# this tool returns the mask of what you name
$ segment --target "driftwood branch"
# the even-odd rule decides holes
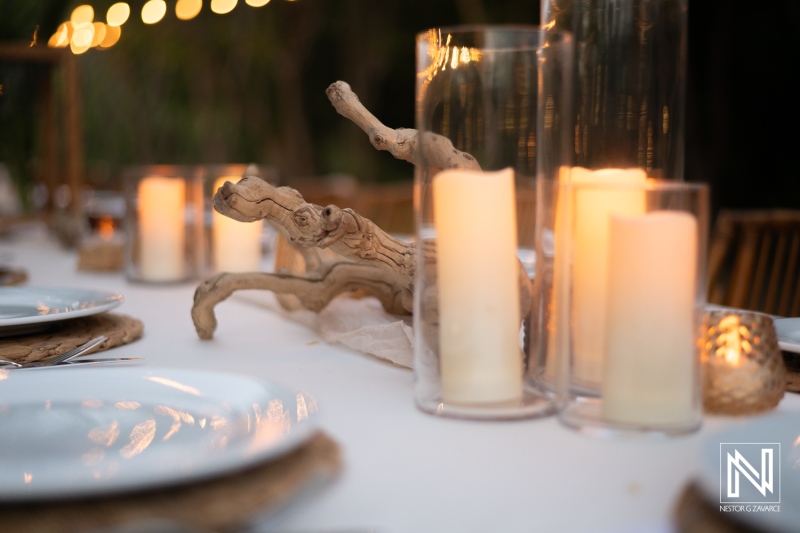
[[[198,335],[204,339],[211,338],[216,327],[214,307],[237,290],[260,289],[276,292],[282,305],[290,299],[311,310],[319,311],[339,295],[356,291],[377,297],[390,314],[406,314],[412,312],[416,262],[415,245],[395,238],[355,211],[331,205],[324,207],[306,202],[299,192],[289,187],[275,187],[258,178],[244,177],[237,183],[226,182],[213,197],[214,210],[238,221],[251,222],[264,219],[279,229],[288,244],[302,255],[305,262],[305,272],[249,273],[221,273],[202,283],[195,292],[192,316]],[[326,93],[337,112],[350,119],[366,132],[375,148],[387,151],[399,159],[440,168],[480,169],[477,161],[469,154],[456,150],[447,138],[434,134],[425,139],[426,153],[420,154],[416,129],[388,129],[363,106],[347,84],[341,81],[330,85]],[[530,281],[520,263],[519,273],[521,316],[526,316],[530,306]],[[424,248],[426,268],[435,268],[435,250],[430,242]],[[437,314],[435,298],[424,297],[422,311]],[[321,250],[334,252],[334,259],[322,259]]]
[[[374,224],[351,209],[342,209],[332,205],[325,207],[307,203],[297,191],[288,187],[274,187],[261,179],[245,177],[236,184],[227,181],[214,196],[214,208],[222,214],[243,222],[250,222],[263,219],[280,226],[290,242],[303,247],[329,249],[345,259],[374,266],[393,274],[401,286],[409,290],[413,284],[415,263],[414,246],[389,235]]]
[[[387,311],[394,314],[403,314],[407,313],[405,300],[408,296],[405,289],[398,287],[392,274],[373,266],[346,262],[340,262],[329,266],[318,279],[277,273],[221,273],[205,281],[196,289],[192,311],[192,318],[199,337],[203,339],[210,339],[217,326],[214,310],[216,305],[226,299],[236,290],[253,289],[268,290],[278,294],[291,294],[298,298],[305,308],[315,311],[323,309],[333,299],[341,294],[354,291],[361,291],[366,294],[378,298]]]
[[[331,103],[338,113],[352,121],[368,135],[370,142],[377,150],[388,151],[397,159],[404,160],[416,165],[422,164],[422,155],[429,166],[445,169],[449,168],[480,169],[479,165],[473,156],[455,148],[450,140],[443,136],[427,133],[424,145],[426,149],[425,154],[420,154],[417,130],[404,128],[392,129],[386,126],[366,109],[346,82],[338,81],[327,87],[326,93]]]

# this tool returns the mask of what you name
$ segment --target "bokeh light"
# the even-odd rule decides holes
[[[261,7],[267,4],[271,0],[246,0],[247,4],[253,7]]]
[[[87,51],[91,46],[94,35],[94,27],[92,23],[84,22],[78,25],[75,25],[71,40],[70,41],[70,49],[75,54],[81,54]]]
[[[130,6],[125,2],[119,2],[114,4],[108,9],[106,17],[107,25],[110,26],[120,26],[128,20],[130,13]]]
[[[202,8],[202,0],[178,0],[175,7],[175,12],[178,19],[183,20],[190,20],[198,15]]]
[[[93,36],[90,46],[93,48],[98,46],[104,40],[106,33],[106,25],[101,22],[93,22],[94,29]]]
[[[73,10],[70,17],[70,20],[73,26],[76,27],[80,24],[85,23],[92,23],[94,16],[94,9],[89,5],[80,5]]]
[[[236,7],[238,0],[211,0],[210,7],[213,12],[219,14],[226,14],[233,10]]]
[[[117,43],[121,36],[121,26],[107,26],[105,36],[98,46],[98,49],[102,49],[109,48]]]
[[[148,2],[143,6],[141,14],[142,20],[145,24],[154,24],[160,21],[166,13],[167,6],[165,0],[148,0]]]
[[[55,47],[62,48],[68,46],[71,39],[72,30],[72,26],[70,22],[65,22],[60,25],[48,42],[48,47]]]

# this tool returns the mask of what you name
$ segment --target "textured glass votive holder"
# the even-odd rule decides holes
[[[204,242],[202,232],[202,185],[194,168],[169,165],[131,167],[124,172],[126,207],[126,228],[125,273],[129,281],[155,283],[176,283],[195,279],[201,274]]]
[[[783,397],[786,387],[787,372],[780,349],[772,318],[762,313],[743,311],[714,310],[706,312],[707,339],[703,357],[703,407],[706,412],[715,414],[746,415],[767,411],[775,408]]]
[[[706,185],[650,180],[629,180],[624,174],[618,179],[587,179],[580,169],[572,169],[571,179],[565,175],[559,183],[538,189],[543,193],[557,193],[552,200],[552,273],[549,303],[551,307],[545,345],[538,347],[545,360],[539,364],[541,380],[554,384],[560,419],[565,425],[589,432],[637,432],[679,434],[695,430],[701,423],[700,350],[704,304],[705,251],[708,222],[708,191]]]

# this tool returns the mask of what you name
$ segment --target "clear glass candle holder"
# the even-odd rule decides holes
[[[204,276],[225,272],[261,272],[265,245],[265,225],[263,220],[251,222],[241,222],[216,212],[213,207],[213,195],[227,182],[236,183],[246,176],[250,178],[263,179],[261,170],[256,165],[231,164],[227,165],[204,165],[197,168],[203,185],[205,254],[204,263]]]
[[[593,170],[604,168],[640,168],[653,178],[682,180],[684,173],[684,132],[686,91],[687,31],[688,0],[542,0],[541,5],[541,23],[550,29],[572,31],[575,42],[572,131],[576,165]]]
[[[588,431],[624,431],[678,434],[695,430],[701,422],[700,364],[705,300],[705,256],[708,228],[708,189],[706,185],[654,180],[630,181],[622,170],[617,179],[607,176],[602,180],[588,179],[584,168],[562,173],[560,181],[540,180],[538,190],[542,207],[537,252],[537,275],[548,276],[543,302],[547,312],[541,323],[535,351],[540,357],[531,368],[538,381],[555,393],[561,422],[571,427]]]
[[[530,323],[531,280],[535,211],[535,183],[537,175],[553,177],[570,156],[568,123],[572,45],[569,33],[547,33],[536,27],[512,26],[434,28],[417,36],[415,203],[417,257],[414,294],[415,368],[415,401],[422,410],[439,415],[481,419],[519,418],[551,414],[554,404],[526,378],[527,356],[524,323]]]
[[[126,224],[125,273],[129,281],[156,283],[176,283],[195,279],[201,274],[204,251],[203,226],[202,222],[203,204],[202,184],[195,169],[188,166],[157,165],[126,168],[123,175],[126,203]]]

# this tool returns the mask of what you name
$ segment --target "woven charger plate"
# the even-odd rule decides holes
[[[705,498],[696,484],[690,483],[684,488],[677,501],[674,514],[675,527],[679,533],[767,533],[759,528],[755,528],[736,519],[735,514],[720,512],[718,503],[711,503]]]
[[[787,375],[786,390],[792,392],[800,392],[800,354],[794,352],[782,351],[784,361],[787,371]]]
[[[126,315],[109,312],[62,321],[45,331],[35,333],[0,339],[0,357],[19,363],[46,360],[79,346],[100,335],[104,335],[109,338],[94,350],[101,351],[135,341],[143,335],[143,323],[139,320]]]
[[[246,525],[253,516],[281,508],[294,498],[333,479],[341,467],[340,449],[336,442],[320,431],[301,447],[278,459],[221,477],[181,486],[104,498],[6,505],[0,505],[0,528],[4,531],[19,533],[73,533],[79,531],[101,531],[126,524],[141,526],[136,531],[159,531],[159,524],[169,523],[221,531],[232,530]]]

